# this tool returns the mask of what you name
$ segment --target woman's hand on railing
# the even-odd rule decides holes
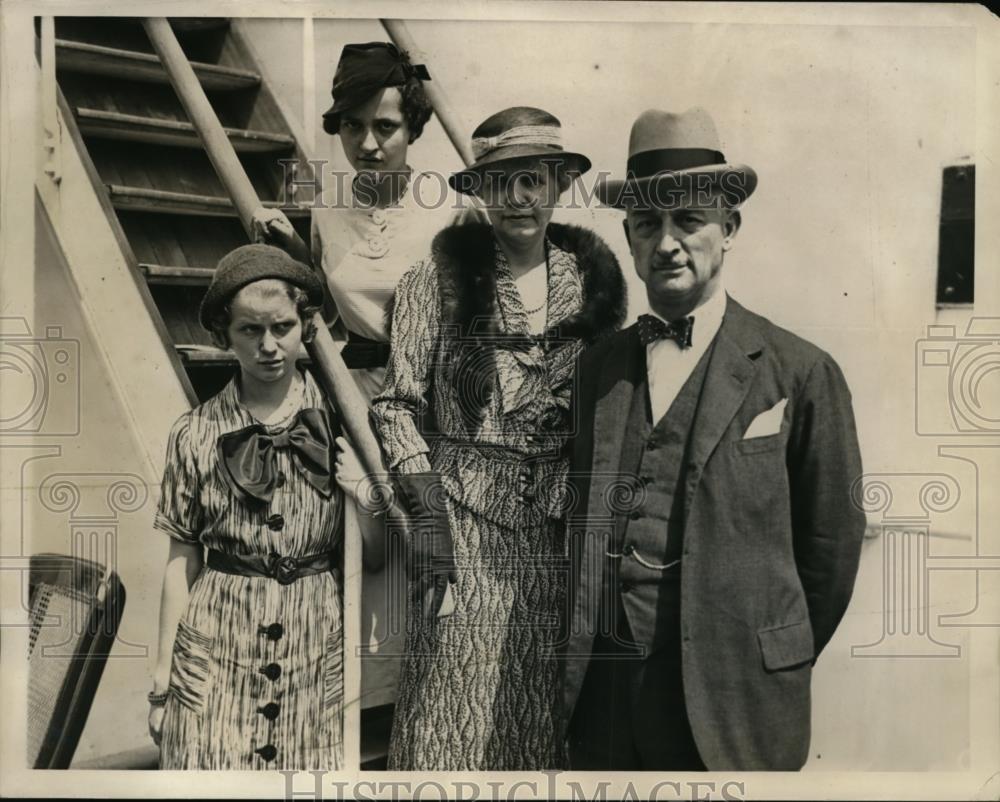
[[[295,237],[295,230],[286,215],[278,209],[259,207],[253,214],[251,221],[253,239],[255,243],[271,244],[286,249],[291,245]]]
[[[288,218],[281,210],[268,208],[261,206],[256,209],[251,218],[251,226],[252,238],[255,243],[262,243],[281,248],[293,258],[306,265],[311,265],[312,256],[305,242],[301,239]]]

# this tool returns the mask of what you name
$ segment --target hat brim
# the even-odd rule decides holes
[[[211,321],[231,298],[246,286],[257,281],[268,279],[278,279],[283,280],[305,291],[311,305],[322,308],[325,298],[325,285],[315,270],[289,258],[289,262],[248,276],[244,279],[226,283],[224,286],[213,282],[203,298],[199,311],[199,320],[203,328],[211,332]]]
[[[481,186],[483,173],[492,167],[502,167],[537,158],[547,163],[556,163],[569,166],[564,167],[566,173],[575,178],[587,172],[591,167],[591,161],[584,154],[526,144],[507,146],[486,155],[465,169],[457,172],[448,178],[448,182],[452,189],[462,194],[475,195],[475,189]]]
[[[718,164],[679,170],[661,172],[651,176],[606,180],[598,183],[595,189],[596,196],[603,205],[622,210],[633,208],[658,208],[665,209],[691,205],[692,195],[696,206],[703,205],[707,208],[718,208],[720,198],[724,207],[735,208],[747,200],[757,187],[757,175],[753,168],[743,164]]]

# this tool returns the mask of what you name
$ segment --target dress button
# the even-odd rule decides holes
[[[263,715],[267,719],[271,721],[276,719],[280,711],[280,707],[276,702],[271,702],[261,707],[258,707],[258,712]]]
[[[373,210],[371,217],[372,222],[378,225],[382,225],[386,219],[386,214],[384,210],[377,208]]]
[[[646,449],[650,451],[656,450],[659,446],[658,441],[651,439],[646,442]]]
[[[633,544],[626,544],[621,551],[624,556],[630,556],[635,552],[635,548]]]
[[[272,663],[259,669],[260,673],[264,674],[270,681],[275,681],[281,676],[281,666],[276,663]]]
[[[631,512],[629,516],[631,520],[637,520],[642,517],[642,513],[637,510]]]
[[[273,514],[267,518],[266,522],[268,527],[272,530],[277,531],[282,529],[285,521],[281,514]]]
[[[268,744],[255,750],[254,750],[264,761],[269,762],[275,759],[277,752],[276,747],[272,744]]]
[[[278,623],[273,623],[264,629],[264,630],[269,640],[277,641],[283,636],[284,632],[282,624]]]
[[[284,486],[286,482],[286,477],[283,472],[279,472],[276,477],[275,487],[280,488]]]

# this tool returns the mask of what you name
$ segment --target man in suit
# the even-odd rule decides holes
[[[811,667],[835,631],[852,593],[866,519],[852,503],[850,489],[862,470],[849,390],[835,361],[825,352],[742,307],[724,292],[723,261],[741,226],[739,207],[757,186],[753,169],[725,162],[708,112],[694,108],[681,114],[650,110],[633,124],[626,179],[599,187],[600,201],[625,211],[624,229],[637,272],[645,284],[650,309],[636,324],[594,345],[579,358],[574,407],[577,435],[571,445],[576,500],[567,534],[572,578],[565,643],[563,710],[572,770],[799,770],[809,749]]]

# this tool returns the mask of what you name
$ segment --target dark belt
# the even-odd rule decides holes
[[[353,332],[348,332],[348,341],[341,352],[341,356],[348,369],[370,369],[376,367],[385,367],[388,361],[390,347],[388,343],[369,339]]]
[[[244,576],[273,578],[282,584],[289,584],[302,577],[332,571],[334,567],[333,555],[329,552],[299,557],[282,556],[276,553],[268,555],[244,555],[230,554],[209,548],[206,563],[209,568],[224,573]]]

